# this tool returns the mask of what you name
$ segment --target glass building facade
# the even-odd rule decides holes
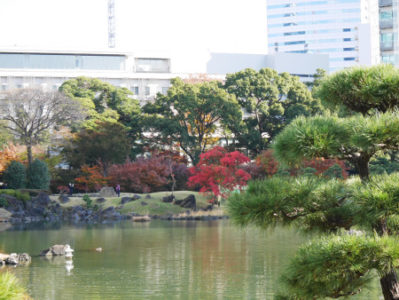
[[[396,65],[394,66],[399,66],[398,39],[398,0],[379,0],[380,38],[381,62]]]
[[[270,55],[277,52],[296,53],[310,53],[329,54],[330,72],[331,72],[358,64],[373,64],[379,62],[379,49],[371,49],[374,38],[378,45],[378,7],[377,0],[269,0],[267,8],[268,26],[268,46]],[[361,54],[362,50],[370,55]]]

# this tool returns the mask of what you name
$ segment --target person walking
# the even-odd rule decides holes
[[[121,185],[117,184],[115,189],[118,196],[119,198],[120,196],[120,186]]]
[[[69,190],[69,194],[71,197],[74,191],[74,183],[69,182],[71,183],[68,184]]]

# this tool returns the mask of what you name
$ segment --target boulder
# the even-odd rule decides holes
[[[142,201],[139,203],[143,206],[149,205],[148,204],[148,203],[143,201]]]
[[[104,198],[97,198],[96,201],[96,203],[103,203],[107,200]]]
[[[44,192],[40,192],[37,197],[32,198],[32,203],[36,205],[44,206],[44,207],[48,206],[48,205],[51,201],[51,200],[48,194]]]
[[[60,203],[68,203],[70,200],[68,196],[61,194],[58,199],[59,199]]]
[[[117,195],[113,187],[104,187],[100,189],[99,196],[101,197],[117,197]]]
[[[184,207],[182,208],[187,208],[191,209],[196,210],[196,199],[194,195],[192,194],[191,194],[188,196],[180,202],[179,206]],[[175,203],[176,205],[176,200]]]
[[[151,199],[152,198],[150,194],[147,194],[145,197],[145,199]]]
[[[175,199],[174,195],[168,195],[170,196],[166,196],[162,198],[162,202],[169,203],[173,202],[174,198]]]
[[[29,264],[31,261],[31,257],[26,253],[19,254],[15,253],[11,253],[5,260],[4,258],[5,263],[9,265],[25,264]]]
[[[0,208],[0,222],[8,222],[10,219],[12,215],[13,214],[8,211],[2,208]]]
[[[151,218],[148,216],[133,216],[132,219],[133,222],[146,222],[151,221]]]
[[[121,202],[122,205],[128,202],[130,202],[134,200],[132,197],[122,197]]]
[[[134,200],[138,200],[142,198],[140,195],[136,194],[134,194],[133,198]]]
[[[65,255],[65,249],[66,249],[68,245],[53,245],[53,246],[49,248],[42,251],[41,250],[40,256],[60,256]]]

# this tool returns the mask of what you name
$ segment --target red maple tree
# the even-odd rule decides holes
[[[200,155],[200,160],[198,164],[190,169],[191,176],[188,181],[188,186],[200,186],[200,192],[213,194],[211,201],[212,202],[221,197],[227,197],[230,192],[236,189],[240,189],[247,184],[247,181],[252,177],[249,173],[239,167],[243,164],[250,162],[250,159],[243,154],[237,151],[229,152],[222,147],[218,146]]]

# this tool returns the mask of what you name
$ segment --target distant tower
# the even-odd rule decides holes
[[[111,48],[115,48],[115,0],[108,0],[108,47]]]

